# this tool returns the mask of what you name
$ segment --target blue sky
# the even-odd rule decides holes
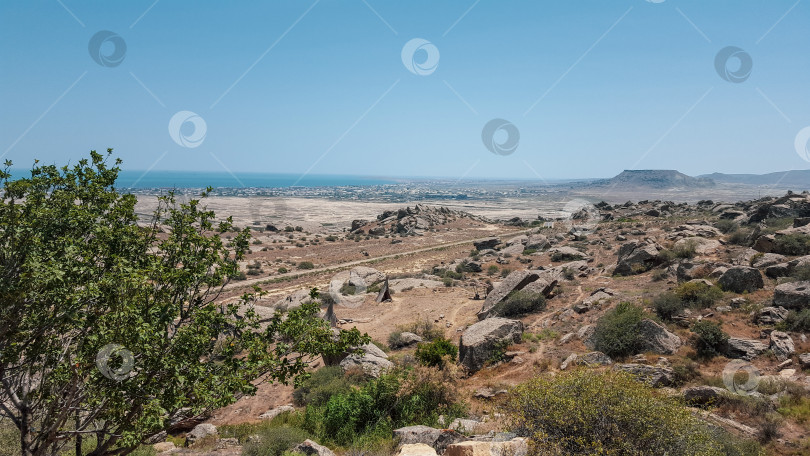
[[[62,1],[3,1],[0,6],[0,153],[19,166],[29,166],[34,158],[62,164],[86,156],[88,150],[114,147],[127,169],[417,176],[464,178],[561,178],[608,177],[627,169],[673,168],[692,175],[712,172],[753,173],[810,168],[797,152],[793,141],[810,120],[810,0],[671,0],[465,1],[309,0],[263,2],[198,2],[166,0],[98,2]],[[491,119],[504,119],[519,130],[519,144],[512,154],[493,154],[482,141],[482,129]],[[742,83],[724,80],[714,66],[719,50],[734,45],[751,58],[752,70]],[[99,31],[109,31],[127,45],[123,60],[103,66],[90,57],[89,42]],[[402,62],[403,45],[416,38],[432,43],[414,54],[416,72],[428,54],[438,49],[438,65],[415,74]],[[194,143],[194,127],[188,121],[170,136],[169,121],[178,111],[191,111],[204,120],[205,138]],[[116,49],[109,39],[94,54],[99,61]],[[732,58],[724,68],[735,73],[740,62]],[[503,129],[495,134],[496,145],[508,139]],[[184,147],[182,137],[190,140],[197,147]]]

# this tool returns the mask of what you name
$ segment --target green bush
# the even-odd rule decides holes
[[[710,285],[701,281],[683,283],[674,290],[675,295],[692,307],[699,308],[706,308],[710,307],[723,296],[722,290],[714,285]]]
[[[489,265],[487,269],[487,275],[492,276],[498,273],[499,269],[500,268],[496,265]]]
[[[277,269],[278,273],[283,274],[288,272],[288,269],[285,267],[281,267]]]
[[[317,370],[297,388],[293,391],[293,401],[298,406],[311,405],[318,406],[326,403],[329,399],[333,395],[346,393],[351,390],[351,383],[347,380],[341,367],[337,366],[326,366]]]
[[[614,358],[622,358],[636,353],[641,347],[639,325],[643,317],[642,309],[628,302],[621,302],[612,310],[607,312],[597,321],[593,336],[593,341],[596,349]]]
[[[528,291],[519,290],[510,294],[507,298],[493,308],[495,314],[505,317],[526,315],[527,314],[543,310],[546,306],[546,302],[545,297],[541,294]]]
[[[290,450],[305,440],[311,437],[308,432],[302,429],[284,426],[264,429],[258,433],[258,439],[249,441],[244,444],[242,452],[242,456],[282,456],[284,452]]]
[[[671,321],[673,317],[683,310],[685,307],[684,302],[675,293],[665,292],[656,297],[653,302],[656,314],[663,320]]]
[[[707,425],[674,398],[666,397],[622,372],[599,373],[591,370],[578,369],[553,376],[539,376],[519,386],[512,392],[505,408],[511,429],[519,435],[530,438],[533,443],[533,454],[556,455],[655,455],[684,456],[688,455],[719,456],[726,454],[724,446],[734,447],[737,442],[721,443]]]
[[[304,270],[314,269],[315,267],[313,263],[309,261],[303,261],[299,263],[298,266],[301,269],[306,269]]]
[[[394,371],[368,381],[363,387],[344,394],[335,394],[321,407],[310,406],[306,409],[304,427],[324,442],[345,446],[369,439],[390,439],[392,430],[404,426],[421,424],[431,426],[437,425],[439,416],[444,415],[448,420],[465,414],[466,406],[457,400],[457,390],[454,379],[447,374],[431,368],[419,367],[409,371]]]
[[[810,281],[810,264],[806,264],[801,266],[796,267],[791,274],[791,278],[795,281]]]
[[[797,233],[792,234],[777,236],[774,241],[774,252],[785,255],[806,255],[810,254],[810,236]]]
[[[747,229],[739,229],[733,231],[729,233],[727,238],[728,242],[735,245],[746,246],[750,244],[749,238],[751,231]]]
[[[418,344],[415,354],[416,359],[423,365],[442,368],[445,364],[447,359],[451,361],[455,361],[458,354],[458,347],[448,340],[442,337],[440,337],[429,343],[422,343]]]
[[[787,318],[782,322],[777,325],[779,329],[794,332],[806,332],[810,331],[810,307],[797,312],[794,310],[789,312]]]
[[[698,355],[703,358],[710,359],[722,353],[728,340],[729,336],[722,331],[719,324],[707,320],[703,320],[695,323],[690,330],[696,335],[694,342],[694,346]]]
[[[733,220],[723,219],[725,220],[720,220],[716,222],[714,226],[724,234],[731,233],[739,229],[739,224]]]

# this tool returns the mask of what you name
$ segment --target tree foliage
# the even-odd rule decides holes
[[[219,220],[196,199],[179,205],[172,193],[162,197],[149,223],[139,223],[135,210],[136,196],[119,193],[115,187],[120,161],[108,167],[108,156],[95,152],[72,167],[34,165],[28,177],[11,181],[9,161],[0,175],[3,187],[0,211],[0,415],[9,418],[19,429],[23,456],[58,454],[68,443],[88,434],[96,443],[91,455],[128,454],[146,439],[167,428],[172,420],[189,415],[202,414],[233,402],[243,395],[254,393],[260,381],[287,381],[301,378],[313,355],[341,353],[348,347],[368,340],[355,330],[334,335],[326,322],[318,318],[318,303],[307,304],[284,315],[278,313],[262,327],[252,307],[259,289],[226,303],[219,299],[224,286],[239,272],[238,263],[249,248],[249,230],[235,230],[230,218]],[[228,242],[222,238],[223,233],[237,231]]]

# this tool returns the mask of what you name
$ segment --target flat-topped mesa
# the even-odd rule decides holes
[[[698,178],[686,175],[676,170],[625,170],[613,178],[595,182],[595,186],[607,186],[623,188],[652,188],[656,189],[679,188],[700,188],[713,187],[716,185],[714,181],[708,178]]]

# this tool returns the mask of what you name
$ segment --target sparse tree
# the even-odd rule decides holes
[[[307,304],[282,316],[279,312],[261,329],[252,306],[259,289],[227,304],[219,299],[224,286],[239,272],[238,264],[249,247],[249,230],[238,231],[227,243],[221,236],[233,229],[230,218],[219,221],[195,199],[186,204],[177,204],[172,193],[162,197],[149,224],[139,224],[135,210],[136,196],[119,193],[115,187],[120,159],[111,168],[106,162],[112,151],[105,156],[95,152],[72,167],[34,165],[29,177],[11,180],[9,161],[0,175],[3,187],[0,207],[0,414],[19,429],[22,456],[59,454],[73,441],[79,451],[83,442],[93,456],[127,454],[183,416],[203,414],[255,392],[261,382],[300,380],[313,356],[334,355],[369,339],[355,330],[335,334],[318,315],[318,303]]]

